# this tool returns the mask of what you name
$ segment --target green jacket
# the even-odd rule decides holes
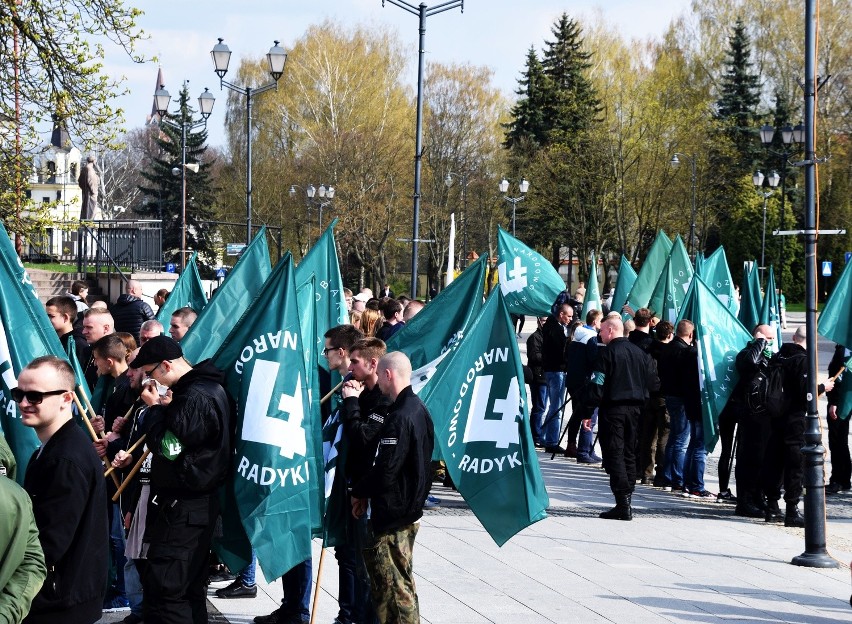
[[[17,466],[15,457],[3,434],[0,432],[0,476],[4,473],[4,468],[7,477],[14,481],[17,473],[16,468]]]
[[[19,624],[29,611],[33,599],[40,589],[46,576],[45,562],[29,496],[22,488],[9,478],[0,477],[0,624]]]

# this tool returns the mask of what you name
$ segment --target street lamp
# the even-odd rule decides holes
[[[696,166],[696,158],[695,154],[689,155],[683,153],[675,152],[672,156],[670,163],[672,167],[677,168],[680,164],[679,156],[688,159],[691,165],[691,215],[689,245],[689,254],[692,259],[695,255],[695,248],[696,208],[696,187],[697,183]]]
[[[467,250],[466,227],[466,190],[469,182],[468,177],[469,172],[464,172],[460,173],[448,172],[444,181],[445,184],[448,189],[454,184],[454,178],[461,179],[461,192],[462,206],[461,221],[463,237],[463,241],[462,268],[466,268],[467,264]]]
[[[786,227],[785,203],[786,199],[786,171],[789,157],[792,153],[791,148],[798,150],[804,139],[805,129],[801,123],[792,128],[788,123],[779,130],[784,148],[781,152],[769,149],[774,137],[776,130],[773,126],[767,124],[760,128],[759,133],[761,142],[768,152],[780,157],[781,165],[781,171],[780,175],[781,185],[781,200],[779,229],[783,231]],[[785,242],[782,235],[779,239],[780,253],[780,269],[778,273],[778,287],[783,293],[783,280],[785,256]]]
[[[323,209],[331,204],[335,194],[335,190],[333,186],[326,187],[323,183],[317,189],[313,184],[309,184],[305,191],[308,205],[312,204],[317,206],[319,215],[318,220],[319,227],[317,241],[322,235],[323,213]],[[289,192],[291,197],[295,197],[297,185],[291,185]]]
[[[168,118],[168,106],[172,98],[163,84],[154,93],[154,106],[160,118],[160,124],[181,131],[181,166],[172,170],[173,175],[180,175],[182,183],[181,204],[181,270],[185,269],[186,259],[186,231],[187,227],[186,214],[186,171],[190,170],[197,173],[199,168],[198,163],[186,163],[186,153],[187,133],[197,127],[206,126],[207,121],[211,114],[216,99],[206,88],[198,99],[199,108],[202,119],[194,122],[186,118],[181,110],[179,123]]]
[[[512,217],[511,221],[512,227],[512,235],[515,236],[516,214],[516,207],[517,203],[524,200],[529,187],[529,182],[523,177],[519,185],[520,196],[516,197],[510,197],[507,195],[510,185],[509,181],[505,178],[498,184],[499,191],[504,194],[504,199],[512,204]]]
[[[268,68],[273,81],[263,86],[255,88],[247,86],[242,87],[224,80],[224,76],[227,72],[231,54],[230,50],[221,37],[211,51],[215,73],[220,77],[220,88],[224,87],[236,93],[246,96],[246,219],[247,225],[246,244],[251,243],[252,233],[252,155],[251,126],[252,104],[253,97],[272,89],[277,89],[278,81],[283,73],[287,55],[277,40],[267,54]]]
[[[761,171],[757,171],[753,176],[753,183],[763,198],[763,223],[762,234],[761,257],[759,269],[761,272],[761,283],[763,283],[763,277],[765,269],[765,243],[767,210],[767,200],[773,193],[773,189],[777,187],[780,179],[779,174],[773,170],[767,178]],[[764,187],[764,180],[768,183],[770,190],[766,191],[759,190]]]

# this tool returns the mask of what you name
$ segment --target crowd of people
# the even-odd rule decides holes
[[[719,493],[712,493],[705,486],[706,457],[699,363],[693,322],[685,318],[675,325],[657,318],[650,309],[611,311],[606,316],[594,309],[579,321],[579,292],[574,299],[562,296],[554,305],[553,314],[538,319],[537,328],[527,339],[527,374],[531,400],[530,428],[535,444],[547,453],[574,458],[581,464],[604,464],[617,505],[600,517],[632,520],[631,496],[636,484],[647,485],[694,499],[736,504],[735,514],[802,528],[805,522],[798,508],[802,495],[803,455],[807,395],[806,336],[804,325],[795,330],[790,343],[775,345],[775,328],[761,324],[754,328],[752,341],[735,357],[739,379],[718,421],[721,455],[718,464]],[[839,397],[834,391],[834,377],[818,385],[819,394],[828,393],[828,435],[833,467],[825,493],[831,495],[850,490],[849,414],[838,414]],[[770,368],[779,367],[777,412],[751,406],[746,399],[758,374],[766,375]],[[836,376],[851,353],[839,344],[827,372]],[[603,458],[594,453],[593,432],[597,427]],[[729,486],[735,458],[736,496]],[[782,495],[786,506],[782,513],[779,503]]]
[[[18,467],[0,435],[0,489],[11,513],[0,516],[0,534],[10,545],[0,567],[0,617],[12,622],[91,624],[105,611],[126,610],[125,624],[207,622],[207,585],[228,582],[215,593],[222,599],[257,597],[256,560],[233,574],[210,553],[220,504],[217,492],[232,470],[237,407],[224,386],[224,374],[208,360],[192,364],[184,356],[180,343],[198,315],[190,308],[176,309],[165,328],[142,298],[140,284],[131,280],[113,306],[87,306],[85,283],[75,283],[67,295],[47,300],[45,311],[64,348],[74,351],[92,394],[91,411],[77,403],[75,373],[67,361],[50,355],[36,359],[21,372],[12,394],[24,425],[33,428],[41,444],[26,466],[23,491],[13,483]],[[616,505],[599,517],[629,521],[633,518],[632,495],[637,484],[656,487],[691,498],[736,504],[736,514],[801,528],[802,454],[806,400],[805,335],[803,326],[778,350],[772,328],[761,324],[735,360],[740,379],[720,419],[719,493],[708,492],[704,481],[706,464],[698,358],[692,321],[661,322],[650,309],[580,314],[581,289],[572,297],[562,294],[528,337],[525,376],[531,390],[530,431],[537,448],[606,469]],[[334,548],[339,571],[337,624],[419,621],[419,605],[413,577],[412,551],[424,508],[436,503],[429,493],[435,476],[433,419],[410,385],[411,363],[402,352],[388,352],[386,342],[427,304],[393,294],[387,284],[378,298],[368,289],[343,292],[352,323],[330,328],[324,335],[325,368],[343,379],[337,388],[321,387],[321,395],[330,397],[323,415],[325,429],[339,428],[347,453],[335,471],[332,490],[341,493],[346,507],[343,536]],[[308,621],[313,561],[308,559],[282,575],[283,603],[274,612],[253,619],[259,624],[288,624]],[[818,388],[829,395],[828,434],[833,463],[828,495],[850,490],[848,415],[839,414],[831,378]],[[778,415],[757,414],[747,406],[746,393],[752,378],[775,364],[783,369],[784,405]],[[828,373],[838,373],[851,352],[838,345]],[[729,485],[735,455],[736,497]],[[160,290],[154,303],[162,305],[169,293]]]

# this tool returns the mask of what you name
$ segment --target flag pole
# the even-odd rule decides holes
[[[72,395],[76,406],[81,415],[81,417],[94,441],[98,441],[98,437],[89,419],[86,415],[86,410],[84,410],[82,405],[79,400],[76,393],[72,392]],[[113,473],[111,476],[116,487],[120,489],[120,484],[116,475]],[[107,464],[106,458],[101,458],[101,460],[105,469],[110,468]],[[81,388],[78,385],[78,390]],[[85,399],[85,394],[83,394],[83,395]]]
[[[117,502],[120,496],[140,469],[143,463],[151,451],[146,449],[143,454],[125,478],[111,499],[113,502]]]
[[[130,454],[137,449],[140,444],[144,443],[147,434],[143,434],[131,447],[127,449],[126,453]],[[115,466],[111,466],[105,473],[104,476],[108,476],[110,474],[115,470]]]
[[[311,612],[310,624],[314,624],[321,585],[321,577],[325,554],[325,550],[324,546],[321,550],[317,574],[317,578],[315,582],[315,586],[314,595]]]

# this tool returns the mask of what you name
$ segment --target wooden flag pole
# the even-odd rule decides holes
[[[89,419],[86,415],[86,412],[83,408],[76,393],[72,391],[72,396],[83,421],[88,429],[93,441],[98,441],[98,437]],[[116,487],[119,488],[120,484],[117,477],[118,476],[111,472],[111,476]],[[101,459],[104,466],[105,470],[109,470],[110,466],[108,465],[105,457]],[[83,394],[83,395],[85,399],[85,394]]]
[[[144,443],[147,434],[143,434],[131,447],[127,449],[126,453],[130,454],[139,447],[140,444]],[[115,470],[115,466],[112,466],[105,472],[104,476],[108,476],[110,474]]]
[[[317,608],[320,590],[321,590],[321,578],[324,559],[326,549],[322,547],[321,551],[315,585],[314,595],[311,612],[310,624],[314,624]]]
[[[112,502],[118,502],[120,496],[124,490],[129,484],[133,478],[141,468],[142,464],[150,453],[150,450],[146,449],[143,454],[126,477],[123,482],[118,488],[116,493],[112,498]]]
[[[345,380],[341,380],[330,392],[321,399],[320,404],[327,402],[333,395],[337,391],[341,388]]]

